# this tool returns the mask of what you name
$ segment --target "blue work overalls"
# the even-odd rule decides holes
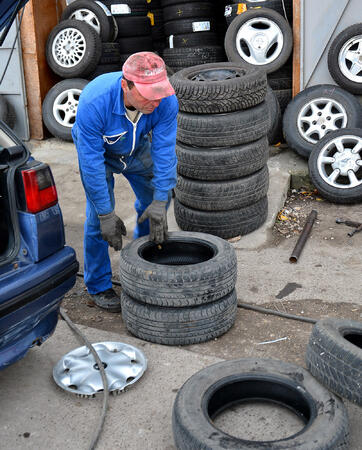
[[[86,220],[84,228],[84,275],[85,283],[90,294],[101,292],[112,287],[111,278],[111,267],[108,251],[108,243],[102,239],[98,216],[110,213],[115,208],[113,173],[122,173],[128,180],[136,196],[135,209],[139,218],[153,200],[169,201],[171,189],[176,185],[176,166],[177,162],[175,150],[178,104],[175,96],[164,98],[152,114],[140,114],[136,123],[132,123],[126,115],[121,84],[122,72],[114,72],[99,76],[87,85],[80,96],[75,123],[72,129],[72,136],[77,149],[80,172],[86,196]],[[135,226],[134,239],[149,233],[149,220]]]

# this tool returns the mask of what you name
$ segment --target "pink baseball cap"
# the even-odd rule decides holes
[[[131,55],[125,62],[122,69],[125,78],[130,81],[133,81],[136,87],[142,96],[149,100],[156,100],[173,95],[175,92],[168,79],[165,63],[161,57],[152,52],[139,52]]]

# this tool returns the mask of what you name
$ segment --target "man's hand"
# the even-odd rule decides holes
[[[99,215],[100,225],[102,237],[112,247],[116,250],[121,250],[122,246],[122,235],[126,236],[126,228],[122,220],[112,211],[111,213],[104,215]]]
[[[161,244],[166,240],[168,236],[167,213],[166,208],[167,202],[163,201],[153,200],[152,202],[144,212],[140,218],[139,217],[138,223],[141,223],[148,218],[150,219],[150,240],[154,241],[157,244]]]

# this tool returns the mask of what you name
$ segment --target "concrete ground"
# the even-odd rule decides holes
[[[82,280],[78,279],[77,283],[63,303],[70,316],[81,328],[91,342],[118,341],[129,343],[141,349],[148,359],[149,367],[142,379],[120,396],[112,397],[105,427],[99,445],[99,449],[174,449],[171,424],[172,405],[177,391],[193,373],[217,361],[245,357],[275,358],[304,366],[304,356],[312,325],[239,309],[235,325],[228,333],[212,342],[184,347],[167,347],[143,342],[131,336],[125,328],[120,315],[102,311],[88,306]],[[361,205],[333,205],[327,202],[316,202],[309,207],[318,210],[318,220],[297,264],[290,264],[289,258],[298,236],[288,239],[278,237],[272,230],[278,211],[282,208],[291,183],[298,183],[307,176],[307,164],[287,149],[274,150],[268,164],[270,171],[269,216],[263,227],[233,243],[238,257],[238,278],[236,287],[239,300],[301,315],[315,317],[345,317],[362,320],[361,269],[361,254],[362,232],[349,239],[346,227],[335,224],[335,218],[343,216],[362,223]],[[52,370],[57,361],[69,351],[81,345],[75,338],[65,323],[61,320],[55,333],[42,347],[32,349],[24,359],[0,373],[0,405],[1,449],[57,449],[62,447],[70,449],[86,448],[91,439],[100,410],[102,399],[80,399],[59,389],[52,380]],[[83,264],[82,240],[85,205],[74,146],[55,139],[39,142],[30,142],[30,146],[34,157],[50,164],[54,175],[65,224],[67,243],[75,248],[82,269]],[[248,439],[280,438],[299,428],[301,424],[282,408],[258,408],[254,406],[246,412],[237,409],[230,411],[218,419],[217,425],[231,434],[239,433]],[[126,242],[130,241],[135,218],[133,206],[134,196],[123,177],[119,176],[116,181],[116,211],[125,222],[128,232]],[[346,402],[350,420],[351,450],[360,450],[362,439],[362,409]],[[118,253],[110,251],[114,276],[118,277]],[[170,207],[169,226],[171,230],[178,230]],[[274,343],[261,345],[264,341],[283,339]]]

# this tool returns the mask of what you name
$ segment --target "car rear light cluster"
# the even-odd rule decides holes
[[[57,193],[53,177],[50,169],[48,165],[43,163],[41,163],[33,167],[21,171],[24,189],[24,194],[26,207],[26,211],[30,213],[36,213],[46,209],[56,204],[58,201]]]

